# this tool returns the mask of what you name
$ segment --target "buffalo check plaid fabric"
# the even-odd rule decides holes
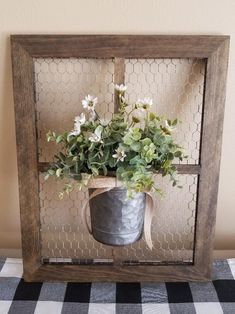
[[[213,280],[208,282],[198,283],[193,282],[135,283],[46,283],[26,283],[22,278],[22,260],[8,258],[6,259],[0,259],[0,313],[21,314],[29,314],[33,313],[40,314],[58,314],[56,313],[69,314],[77,313],[80,314],[145,314],[208,314],[235,314],[235,259],[214,262],[213,267]]]

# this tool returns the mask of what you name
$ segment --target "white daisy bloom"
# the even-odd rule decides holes
[[[91,142],[95,142],[99,143],[97,142],[103,143],[102,139],[101,141],[101,136],[103,129],[103,128],[100,124],[91,135],[89,138],[89,139]]]
[[[86,118],[84,113],[81,113],[80,116],[76,116],[74,120],[74,128],[69,134],[69,135],[73,135],[76,136],[80,134],[81,132],[81,125],[82,125],[86,122]]]
[[[84,113],[81,113],[80,116],[76,116],[74,120],[75,123],[80,123],[80,125],[83,125],[86,121],[86,117]]]
[[[85,98],[85,99],[82,100],[82,104],[83,108],[87,109],[88,110],[93,110],[93,112],[98,101],[97,97],[95,97],[91,95],[87,95]]]
[[[127,86],[123,84],[117,85],[119,84],[115,84],[115,90],[117,90],[117,91],[122,93],[126,91],[127,90]]]
[[[116,154],[113,154],[112,157],[116,159],[118,160],[116,161],[121,161],[123,162],[125,157],[126,157],[125,151],[120,147],[119,147],[115,150]]]
[[[143,111],[149,109],[153,104],[153,100],[151,98],[147,97],[143,99],[138,99],[137,104],[136,102],[136,107],[141,110]]]
[[[95,111],[91,110],[89,114],[89,121],[95,121],[97,117],[97,115]]]
[[[81,132],[81,124],[80,123],[76,123],[74,124],[74,128],[69,134],[69,135],[73,135],[76,136],[80,134]]]
[[[132,116],[138,119],[138,120],[143,121],[143,120],[145,116],[144,112],[142,111],[144,110],[139,109],[135,109],[135,111],[134,111]]]
[[[110,120],[106,119],[102,119],[101,117],[100,122],[100,124],[103,126],[107,126],[109,124]]]

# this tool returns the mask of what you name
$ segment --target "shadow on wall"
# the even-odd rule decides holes
[[[0,50],[2,50],[0,54],[2,57],[2,86],[0,86],[0,111],[1,109],[0,118],[1,116],[0,132],[0,179],[0,248],[20,248],[20,233],[19,210],[18,189],[17,170],[16,155],[15,132],[14,109],[12,79],[11,59],[10,38],[10,34],[3,34],[1,41]]]

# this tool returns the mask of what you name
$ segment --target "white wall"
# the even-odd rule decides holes
[[[229,0],[220,1],[216,0],[159,0],[75,0],[66,1],[58,0],[19,0],[0,0],[0,132],[0,248],[20,248],[19,208],[18,201],[18,191],[14,119],[11,73],[11,63],[10,56],[9,35],[19,33],[45,33],[100,34],[225,34],[231,36],[231,43],[226,105],[221,168],[215,248],[220,249],[235,249],[235,176],[234,172],[235,150],[235,68],[235,0]]]

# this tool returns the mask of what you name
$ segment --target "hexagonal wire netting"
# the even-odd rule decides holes
[[[193,262],[197,186],[197,175],[184,174],[178,176],[182,189],[172,188],[167,179],[160,176],[156,176],[157,185],[161,187],[165,194],[163,198],[155,197],[154,215],[152,225],[152,238],[154,247],[151,252],[143,238],[134,244],[122,247],[118,249],[98,243],[88,232],[81,218],[81,210],[88,195],[87,189],[81,192],[75,191],[61,201],[58,197],[58,193],[62,188],[63,182],[52,179],[45,181],[44,175],[40,173],[40,196],[41,244],[43,261],[59,262],[70,261],[81,263],[111,263],[117,252],[119,258],[125,263],[130,263],[138,261],[142,263],[172,263]],[[114,95],[113,91],[114,73],[114,63],[112,59],[84,59],[34,58],[36,107],[38,142],[38,162],[52,162],[56,147],[46,141],[46,134],[49,129],[58,132],[72,129],[74,116],[78,115],[82,110],[81,101],[88,93],[97,96],[99,101],[97,108],[100,115],[106,119],[111,117],[114,107]],[[139,98],[150,97],[154,100],[153,110],[162,115],[173,118],[178,117],[182,122],[176,133],[176,138],[186,149],[188,156],[187,164],[199,164],[201,120],[203,97],[205,64],[204,60],[194,59],[125,59],[125,83],[129,86],[126,96],[132,104]]]
[[[38,143],[39,161],[50,161],[52,160],[57,148],[50,145],[46,142],[46,134],[49,130],[54,130],[59,133],[73,128],[74,117],[81,113],[83,109],[81,105],[81,101],[88,93],[97,96],[100,104],[97,109],[99,113],[103,118],[107,119],[111,118],[114,106],[113,86],[114,76],[114,61],[105,59],[70,59],[44,58],[46,59],[34,58],[35,76],[36,108],[37,116]]]
[[[204,82],[205,64],[203,60],[187,59],[125,59],[125,66],[126,71],[125,78],[125,82],[128,87],[126,94],[126,98],[133,104],[138,98],[151,97],[154,104],[152,109],[159,114],[171,118],[178,117],[181,121],[175,134],[176,140],[187,150],[188,158],[181,163],[198,164],[199,160],[201,122]]]

